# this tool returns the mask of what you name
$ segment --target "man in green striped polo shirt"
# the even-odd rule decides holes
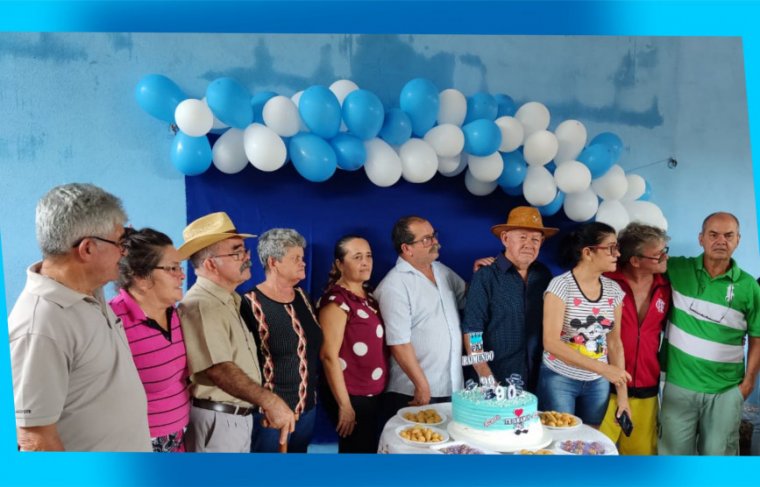
[[[738,455],[739,431],[743,402],[753,390],[760,364],[760,288],[754,278],[740,269],[731,257],[740,240],[738,219],[730,213],[719,212],[709,215],[704,221],[698,240],[705,253],[697,257],[673,257],[669,258],[667,274],[671,281],[673,292],[673,304],[667,331],[667,372],[660,417],[661,431],[658,447],[661,455]],[[747,370],[743,347],[748,336]]]

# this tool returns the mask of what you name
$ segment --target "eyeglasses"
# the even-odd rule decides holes
[[[597,245],[593,246],[589,246],[589,248],[596,249],[606,249],[611,256],[615,254],[617,251],[619,254],[619,248],[620,248],[618,243],[614,243],[607,245],[603,246]]]
[[[115,241],[100,237],[96,236],[85,236],[75,242],[72,246],[72,248],[78,247],[84,240],[88,238],[96,240],[103,242],[108,243],[117,247],[122,255],[125,253],[125,248],[122,241]]]
[[[168,266],[154,266],[153,269],[158,269],[163,270],[173,275],[177,275],[184,274],[184,271],[181,265],[170,265]]]
[[[637,255],[637,257],[656,261],[659,263],[663,262],[668,255],[669,251],[669,247],[665,247],[660,253],[657,257],[646,256],[644,255]]]
[[[432,245],[434,240],[438,241],[438,232],[434,231],[432,235],[426,236],[418,240],[413,241],[408,243],[408,245],[413,245],[417,243],[422,243],[423,247],[427,248],[431,246]]]
[[[215,255],[210,256],[210,258],[232,257],[235,262],[239,261],[244,257],[250,257],[251,252],[249,248],[244,250],[240,250],[236,252],[232,253]]]

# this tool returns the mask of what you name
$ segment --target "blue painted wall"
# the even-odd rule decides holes
[[[620,163],[626,171],[674,156],[680,163],[674,171],[659,163],[636,171],[651,182],[655,200],[669,220],[673,254],[698,254],[696,238],[704,215],[720,209],[735,212],[742,222],[743,241],[736,256],[742,266],[756,276],[760,270],[741,38],[733,37],[688,38],[650,37],[488,36],[394,35],[72,34],[0,33],[0,38],[0,216],[8,302],[13,303],[23,287],[25,266],[39,258],[34,237],[34,206],[39,197],[56,184],[74,181],[93,182],[122,197],[134,227],[154,226],[179,241],[186,216],[185,181],[170,165],[169,152],[172,135],[167,126],[142,112],[133,99],[134,85],[146,73],[163,73],[178,83],[190,96],[201,97],[208,83],[219,76],[233,76],[254,91],[271,90],[288,96],[315,83],[328,85],[337,78],[349,78],[378,94],[387,106],[396,105],[399,91],[407,80],[420,76],[431,78],[440,89],[454,87],[469,95],[479,90],[508,93],[519,103],[536,100],[545,104],[552,113],[551,129],[564,119],[575,118],[584,122],[591,136],[604,130],[619,133],[626,146]]]

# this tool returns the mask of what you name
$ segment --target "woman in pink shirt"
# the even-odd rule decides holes
[[[117,316],[121,318],[137,370],[144,386],[148,402],[148,419],[154,452],[184,452],[184,433],[189,420],[190,400],[185,346],[175,303],[182,298],[182,284],[185,276],[179,261],[183,260],[168,236],[150,228],[139,230],[126,228],[122,243],[127,252],[120,262],[119,294],[109,303]]]

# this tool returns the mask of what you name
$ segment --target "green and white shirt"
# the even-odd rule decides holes
[[[745,370],[744,357],[744,338],[747,334],[752,337],[760,337],[760,287],[753,277],[741,270],[733,259],[727,273],[712,278],[704,268],[702,255],[695,257],[670,257],[667,272],[673,290],[673,303],[667,329],[667,381],[683,388],[704,393],[721,393],[739,384],[743,379]]]

